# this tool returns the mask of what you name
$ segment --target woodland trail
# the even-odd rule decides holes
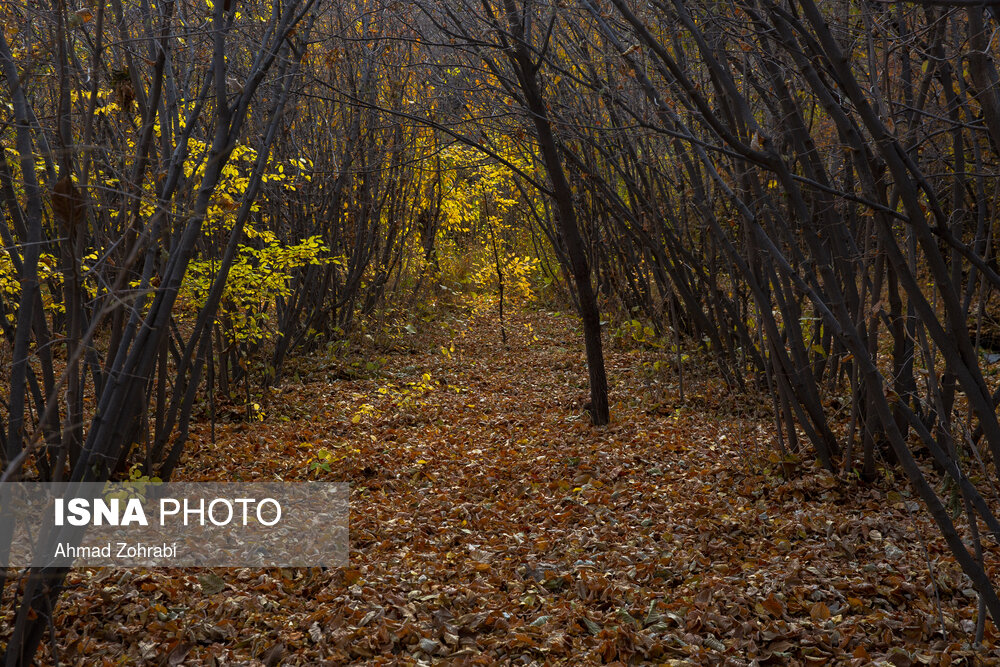
[[[609,427],[592,428],[579,406],[586,398],[586,372],[574,318],[533,311],[516,312],[508,323],[509,347],[503,348],[494,318],[460,311],[423,325],[416,335],[402,334],[395,351],[350,364],[323,357],[310,358],[264,405],[263,422],[219,422],[213,445],[208,423],[197,423],[178,479],[319,479],[351,482],[351,566],[343,570],[74,570],[57,620],[64,662],[84,655],[158,664],[322,664],[419,662],[448,664],[543,663],[789,664],[865,664],[880,657],[898,665],[925,662],[965,664],[974,606],[971,592],[940,539],[929,541],[947,637],[942,637],[921,534],[935,535],[920,507],[904,494],[838,481],[811,466],[789,483],[766,458],[773,429],[752,400],[725,392],[720,379],[691,359],[685,404],[678,402],[673,371],[651,369],[660,354],[608,347],[613,422]]]

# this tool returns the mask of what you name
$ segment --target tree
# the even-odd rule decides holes
[[[5,333],[14,355],[8,406],[3,481],[17,480],[31,456],[41,480],[106,481],[147,429],[150,390],[158,382],[156,432],[162,443],[180,419],[184,426],[170,450],[159,448],[167,476],[180,453],[191,408],[191,387],[198,385],[209,329],[256,194],[297,61],[305,48],[294,35],[301,24],[307,34],[313,2],[294,2],[271,8],[250,8],[245,16],[218,3],[205,18],[211,30],[191,29],[177,15],[177,3],[171,1],[139,9],[135,41],[151,58],[117,47],[104,48],[104,5],[98,9],[94,41],[88,33],[89,9],[71,14],[61,1],[38,25],[53,27],[59,102],[54,141],[39,123],[32,96],[44,92],[25,88],[34,64],[32,47],[47,48],[30,26],[19,36],[21,47],[14,49],[0,33],[0,64],[14,109],[19,162],[15,172],[3,157],[4,196],[8,214],[17,222],[12,247],[23,248],[23,256],[10,255],[18,289],[4,296],[4,312],[16,314],[14,328],[5,317]],[[269,115],[263,115],[257,155],[218,273],[189,339],[174,349],[176,368],[168,369],[173,308],[211,205],[235,148],[246,137],[252,102],[264,89],[270,93]],[[29,572],[4,660],[7,665],[29,664],[51,618],[66,570],[49,568]],[[98,151],[90,142],[99,127],[98,98],[104,94],[103,114],[119,114],[122,131]],[[88,86],[76,54],[89,51],[95,73],[115,61],[112,91],[101,90],[96,76]],[[40,270],[47,246],[63,245],[63,274],[45,280]],[[56,380],[51,357],[53,330],[63,333],[66,368]],[[85,430],[81,407],[86,368],[98,406]],[[94,337],[111,316],[110,351],[101,365]],[[256,47],[245,41],[234,47],[229,37],[239,22],[261,41]],[[73,127],[72,100],[87,104],[83,128]],[[30,357],[40,353],[43,381],[40,387]],[[164,403],[170,369],[176,374],[170,405]],[[116,145],[125,151],[124,164],[110,153]],[[44,224],[49,209],[59,221],[55,227]],[[126,26],[121,7],[115,6],[117,25]],[[45,205],[46,190],[52,191],[51,209]],[[103,189],[111,182],[122,186],[113,192]],[[63,234],[63,239],[48,236],[53,228]],[[33,399],[34,422],[25,397]],[[179,48],[182,39],[191,40],[188,48]],[[208,66],[184,62],[189,57]],[[62,279],[62,293],[52,285]],[[60,430],[60,411],[67,417]]]

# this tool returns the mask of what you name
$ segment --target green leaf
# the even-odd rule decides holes
[[[210,572],[197,576],[203,592],[208,595],[213,595],[222,591],[225,587],[226,583],[224,579]]]
[[[597,635],[602,629],[600,625],[585,616],[581,618],[582,623],[586,628],[592,635]]]

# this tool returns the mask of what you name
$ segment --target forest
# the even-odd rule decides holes
[[[203,0],[0,0],[0,566],[0,652],[3,665],[336,665],[349,664],[1000,665],[1000,4],[995,0]],[[40,525],[14,516],[16,489],[115,483],[142,489],[177,483],[273,484],[276,489],[344,485],[350,553],[337,567],[322,558],[224,567],[17,562],[15,530],[44,533]],[[281,537],[290,548],[322,533],[304,528]]]

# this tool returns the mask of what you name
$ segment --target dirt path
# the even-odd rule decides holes
[[[933,535],[921,509],[906,496],[840,483],[808,466],[793,482],[783,482],[767,461],[769,422],[748,414],[751,401],[727,394],[709,370],[692,368],[686,404],[678,402],[672,372],[651,368],[660,355],[609,350],[613,425],[595,430],[577,407],[586,400],[586,375],[573,320],[542,313],[518,313],[509,325],[510,348],[500,346],[498,329],[490,319],[459,315],[405,340],[418,348],[358,363],[362,378],[344,379],[351,366],[314,359],[265,406],[262,423],[219,423],[213,446],[207,424],[197,424],[180,479],[326,479],[352,483],[352,566],[344,571],[174,570],[76,572],[61,610],[63,660],[85,655],[156,662],[171,652],[191,664],[230,664],[260,659],[268,664],[439,662],[443,664],[637,662],[689,664],[824,664],[887,658],[897,665],[965,659],[975,604],[942,543],[927,544],[935,569],[947,637],[942,637],[920,532]],[[991,624],[986,641],[997,640]]]

